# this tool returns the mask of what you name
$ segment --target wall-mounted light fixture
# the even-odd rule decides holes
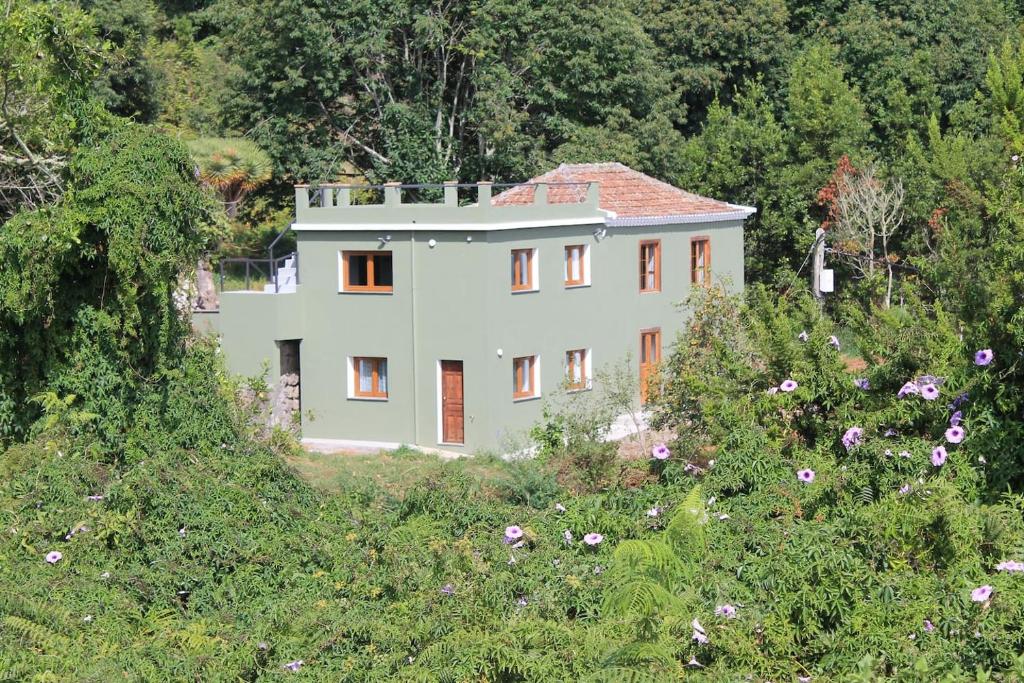
[[[427,243],[430,248],[434,248],[437,244],[437,243],[436,239],[430,238]]]
[[[594,229],[593,234],[595,238],[599,241],[605,238],[607,234],[607,228],[602,226]]]
[[[496,353],[499,358],[503,356],[503,350],[502,348],[498,348],[496,351]]]

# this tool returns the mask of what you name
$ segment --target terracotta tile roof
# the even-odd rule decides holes
[[[752,210],[684,191],[619,163],[563,164],[553,170],[532,179],[528,183],[599,183],[599,207],[604,210],[614,212],[616,219],[634,219],[630,222],[642,223],[645,218],[663,218],[671,216],[696,216]],[[548,191],[548,202],[553,203],[581,202],[586,192],[586,185],[551,185]],[[534,191],[533,187],[525,185],[514,187],[494,197],[493,204],[498,205],[532,204]]]

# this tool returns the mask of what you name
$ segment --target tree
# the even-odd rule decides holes
[[[228,217],[233,219],[237,214],[239,205],[246,195],[267,181],[271,178],[271,160],[255,143],[243,138],[200,138],[188,142],[188,147],[199,167],[199,180],[215,191],[220,198]]]
[[[97,113],[88,102],[89,90],[106,52],[94,35],[94,27],[88,16],[76,8],[60,3],[51,5],[17,0],[5,4],[0,10],[0,117],[0,221],[7,220],[18,208],[36,208],[58,199],[64,191],[66,164],[88,119]]]
[[[869,166],[861,170],[853,169],[845,156],[833,177],[829,193],[830,205],[828,232],[835,254],[864,278],[874,278],[876,266],[886,268],[886,284],[884,307],[890,308],[896,255],[891,252],[891,242],[904,223],[904,188],[899,179],[888,181],[879,178],[876,167]]]

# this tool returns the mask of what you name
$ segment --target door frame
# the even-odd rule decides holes
[[[437,444],[440,446],[465,446],[465,440],[465,364],[463,360],[459,359],[446,358],[436,360],[436,402],[437,424]],[[443,377],[442,364],[446,361],[452,361],[461,363],[463,368],[463,440],[461,443],[453,442],[446,442],[444,439],[444,414],[443,391]]]

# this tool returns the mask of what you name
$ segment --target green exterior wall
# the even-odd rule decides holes
[[[502,450],[540,418],[543,396],[559,387],[564,375],[564,353],[570,349],[589,348],[594,366],[622,360],[628,352],[638,368],[640,330],[660,326],[664,355],[686,319],[677,305],[689,295],[690,237],[710,237],[713,279],[729,282],[733,291],[743,287],[743,233],[741,220],[642,227],[604,227],[604,219],[589,203],[563,213],[573,224],[509,229],[473,230],[474,223],[448,225],[443,229],[395,229],[397,212],[379,206],[377,215],[364,212],[358,227],[325,222],[316,229],[297,229],[299,284],[296,293],[223,292],[220,315],[206,325],[219,332],[230,371],[255,375],[267,368],[271,379],[279,375],[277,340],[300,339],[303,437],[414,444],[457,451]],[[394,293],[339,293],[339,254],[342,250],[389,250],[393,253]],[[439,446],[438,360],[464,361],[465,446]],[[388,357],[389,398],[383,401],[348,398],[347,358],[360,355]],[[512,401],[512,358],[526,355],[539,355],[542,399]],[[510,292],[510,249],[538,249],[539,292]],[[639,241],[661,239],[662,286],[659,293],[638,292]],[[591,285],[568,289],[563,286],[563,249],[570,244],[590,244]],[[332,221],[346,208],[299,210],[305,226],[316,211],[332,211]],[[515,219],[534,218],[542,207],[528,206],[516,211]],[[385,216],[379,229],[365,223],[366,215]],[[593,233],[603,227],[607,235],[598,240]],[[430,217],[429,224],[448,220]]]

